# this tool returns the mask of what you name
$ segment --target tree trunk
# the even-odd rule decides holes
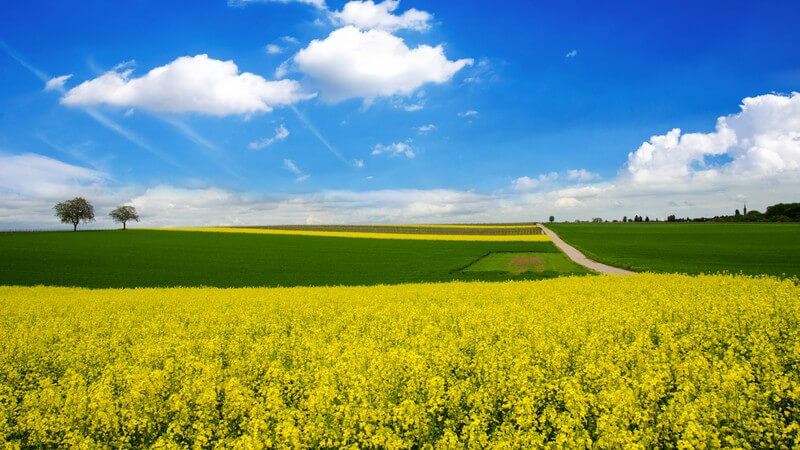
[[[125,221],[121,222],[123,223],[123,230],[126,230],[126,223]]]
[[[73,222],[74,229],[73,230],[73,231],[77,231],[77,222]]]

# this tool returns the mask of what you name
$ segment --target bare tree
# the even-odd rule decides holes
[[[136,210],[133,206],[129,206],[120,206],[115,209],[109,214],[115,222],[121,223],[123,224],[123,228],[125,231],[127,221],[132,220],[139,222],[139,217]]]
[[[76,198],[59,203],[54,206],[54,210],[56,211],[56,216],[60,219],[62,223],[72,223],[74,232],[77,230],[77,225],[81,222],[91,222],[95,220],[94,209],[92,205],[85,199],[81,197],[76,197]]]

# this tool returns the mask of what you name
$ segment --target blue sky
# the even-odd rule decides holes
[[[551,214],[564,218],[722,214],[746,201],[755,209],[780,201],[797,201],[800,148],[800,96],[792,95],[800,82],[800,29],[796,25],[800,5],[796,2],[566,2],[505,1],[501,2],[390,1],[220,1],[196,2],[14,2],[0,17],[0,179],[0,227],[53,227],[51,204],[65,196],[83,195],[94,201],[100,213],[117,204],[135,204],[149,225],[334,222],[426,222],[540,220]],[[168,73],[162,78],[147,75],[152,69]],[[109,226],[104,217],[95,226]]]

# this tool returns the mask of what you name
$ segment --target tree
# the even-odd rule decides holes
[[[647,216],[646,215],[645,222],[650,222],[649,216]]]
[[[735,217],[737,217],[737,218],[741,216],[741,213],[739,209],[736,209],[735,212]]]
[[[127,221],[132,220],[139,222],[139,217],[136,210],[133,206],[129,206],[120,206],[115,209],[109,214],[115,222],[121,223],[123,224],[123,228],[125,231]]]
[[[628,220],[627,216],[623,216],[623,220],[622,218],[623,223],[627,223],[628,221]]]
[[[95,220],[93,206],[85,199],[81,197],[77,197],[73,199],[59,203],[54,206],[55,214],[61,221],[63,223],[72,223],[74,232],[77,230],[77,225],[81,222],[91,222]]]
[[[788,203],[790,204],[780,203],[767,207],[765,214],[770,221],[800,221],[800,203]]]
[[[549,222],[552,222],[550,223],[554,222],[555,218],[553,215],[550,215],[549,218]]]

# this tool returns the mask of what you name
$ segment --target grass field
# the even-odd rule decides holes
[[[558,272],[525,273],[515,276],[507,272],[460,272],[464,267],[492,252],[558,252],[551,242],[492,242],[361,239],[266,234],[130,230],[124,231],[0,233],[0,285],[46,285],[92,287],[120,287],[213,286],[218,287],[279,286],[362,285],[461,280],[485,280],[532,279],[559,276]]]
[[[511,273],[517,275],[527,272],[540,273],[545,272],[576,273],[589,272],[585,268],[574,263],[561,253],[542,253],[496,252],[488,255],[471,264],[464,269],[465,272],[491,272],[498,271]]]
[[[63,288],[0,288],[0,440],[15,448],[452,448],[797,448],[800,423],[800,288],[790,281],[764,277],[646,275],[574,277],[534,282],[417,284],[393,286],[315,288],[90,290]]]
[[[652,223],[648,224],[553,224],[548,226],[564,240],[595,260],[615,266],[639,271],[680,272],[693,274],[726,271],[736,273],[800,276],[800,224],[679,224]]]

